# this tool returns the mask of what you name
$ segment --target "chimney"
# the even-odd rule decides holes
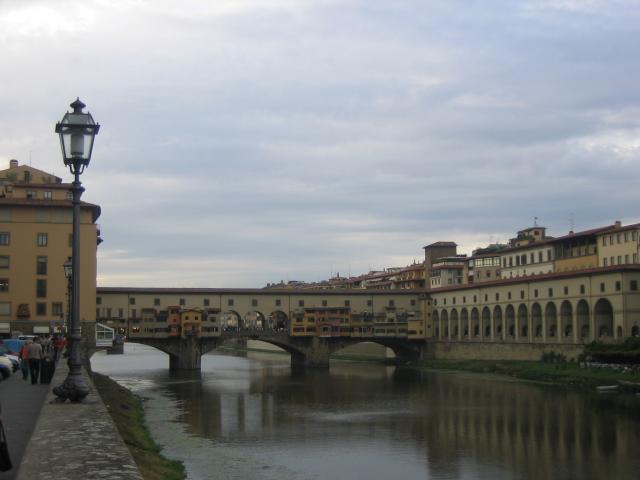
[[[615,228],[620,228],[621,226],[621,221],[617,220],[614,223]]]
[[[12,169],[18,167],[18,160],[15,159],[11,159],[9,163],[10,163],[10,167],[8,168]]]

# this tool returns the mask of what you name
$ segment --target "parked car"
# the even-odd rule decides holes
[[[3,348],[0,348],[0,356],[7,358],[11,361],[12,367],[12,372],[18,371],[20,363],[19,357],[5,352]]]
[[[4,379],[8,378],[11,374],[13,370],[13,365],[10,359],[4,356],[0,355],[0,376]]]

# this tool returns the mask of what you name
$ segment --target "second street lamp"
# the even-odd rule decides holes
[[[82,374],[82,361],[80,353],[80,343],[81,339],[80,328],[80,198],[84,190],[80,181],[80,175],[88,165],[91,159],[94,139],[100,128],[91,115],[82,111],[87,106],[78,99],[70,105],[74,112],[67,112],[60,122],[56,124],[55,132],[59,134],[64,164],[69,167],[74,179],[72,184],[73,202],[73,219],[71,273],[72,288],[71,293],[71,313],[68,326],[69,332],[69,372],[64,382],[53,389],[54,394],[58,396],[60,400],[80,401],[86,397],[89,392],[89,388]]]

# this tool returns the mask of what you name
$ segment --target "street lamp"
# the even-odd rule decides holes
[[[67,301],[66,316],[66,320],[63,324],[63,334],[66,335],[68,331],[68,329],[71,311],[72,295],[71,288],[72,290],[72,283],[71,285],[73,275],[72,266],[72,262],[71,257],[67,257],[69,258],[64,262],[63,266],[65,278],[67,279]]]
[[[93,148],[94,139],[100,128],[91,115],[82,111],[87,106],[78,99],[70,104],[74,112],[67,112],[60,122],[56,124],[55,132],[59,134],[64,165],[69,167],[74,179],[72,186],[73,223],[71,269],[70,273],[72,283],[71,302],[72,306],[69,324],[69,374],[63,383],[53,389],[54,394],[58,396],[60,400],[80,401],[86,397],[89,392],[89,388],[82,374],[82,364],[79,347],[81,339],[80,328],[80,198],[84,190],[80,181],[80,175],[89,164]],[[67,275],[67,267],[65,261],[65,275]]]

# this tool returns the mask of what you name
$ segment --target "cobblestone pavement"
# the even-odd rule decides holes
[[[30,438],[49,389],[50,385],[44,384],[31,385],[30,380],[24,381],[19,370],[9,378],[0,382],[0,402],[2,406],[2,417],[14,469],[6,472],[0,472],[0,480],[11,480],[15,478],[27,444]]]

